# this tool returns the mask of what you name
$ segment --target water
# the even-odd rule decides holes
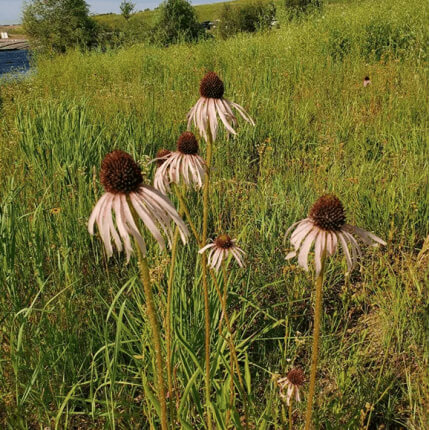
[[[0,76],[6,73],[16,72],[21,73],[28,71],[30,67],[29,60],[29,54],[28,50],[22,49],[24,50],[14,50],[6,51],[0,50]]]

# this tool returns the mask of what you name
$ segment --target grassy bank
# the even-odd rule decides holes
[[[348,281],[342,274],[346,264],[341,254],[330,260],[325,290],[320,369],[315,414],[316,429],[388,428],[426,429],[428,422],[428,295],[427,291],[428,213],[427,4],[422,0],[333,4],[322,14],[294,23],[281,22],[281,28],[268,33],[161,49],[144,45],[105,53],[71,53],[60,57],[39,59],[36,74],[26,81],[1,85],[0,149],[0,427],[17,429],[36,428],[158,428],[155,403],[149,394],[153,381],[150,332],[142,306],[145,302],[134,259],[126,266],[123,254],[107,260],[99,238],[91,238],[86,229],[89,213],[102,192],[97,173],[104,154],[117,147],[129,152],[143,164],[150,182],[154,165],[145,166],[161,146],[173,149],[176,138],[186,128],[185,115],[198,98],[198,81],[208,69],[217,71],[226,83],[226,96],[244,106],[257,123],[255,128],[242,125],[238,138],[218,141],[215,151],[209,236],[228,230],[247,253],[247,269],[241,270],[232,264],[229,274],[230,313],[234,315],[237,347],[251,397],[250,416],[256,429],[281,429],[281,402],[272,379],[295,365],[309,371],[314,291],[310,276],[286,260],[282,238],[289,224],[305,217],[315,198],[326,192],[335,192],[345,204],[349,222],[373,231],[388,242],[387,248],[366,249],[363,267],[354,271]],[[203,363],[204,338],[200,272],[196,262],[196,244],[180,248],[176,271],[173,311],[175,320],[174,363],[180,428],[204,428]],[[226,343],[216,330],[221,310],[214,291],[210,298],[213,328],[212,347],[213,403],[220,420],[224,420],[229,378],[224,366],[228,356]],[[157,306],[163,321],[169,254],[161,254],[148,236]],[[201,193],[190,192],[187,197],[196,223],[201,223]],[[303,423],[305,404],[299,404],[294,416],[298,427]],[[238,428],[244,410],[239,400],[233,420]],[[363,76],[369,75],[373,85],[363,89]]]

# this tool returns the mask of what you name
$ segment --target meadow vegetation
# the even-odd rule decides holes
[[[242,125],[235,139],[222,134],[214,149],[209,237],[227,230],[247,253],[245,270],[232,264],[228,273],[229,309],[235,332],[235,342],[249,398],[250,429],[281,429],[285,418],[275,379],[296,365],[309,372],[314,289],[311,277],[293,262],[285,261],[284,233],[290,224],[305,217],[315,198],[327,192],[335,193],[344,203],[349,221],[377,234],[389,243],[386,248],[366,249],[362,266],[345,279],[345,262],[341,253],[329,261],[325,285],[319,371],[314,414],[315,429],[424,429],[428,427],[428,75],[428,9],[425,0],[367,1],[330,3],[321,12],[294,19],[278,15],[280,29],[161,48],[144,44],[103,52],[70,51],[66,55],[37,58],[36,72],[27,78],[0,84],[0,427],[15,429],[44,428],[132,429],[159,428],[151,336],[144,307],[145,299],[133,256],[128,266],[122,253],[108,260],[100,240],[89,236],[86,225],[93,206],[102,193],[97,171],[105,154],[114,149],[126,150],[140,163],[150,183],[155,165],[147,164],[161,147],[173,149],[177,138],[186,128],[185,116],[198,97],[198,82],[209,69],[217,72],[226,84],[226,96],[243,105],[256,122],[256,126]],[[198,246],[193,242],[178,249],[173,296],[175,405],[180,429],[205,429],[203,386],[204,323],[200,266],[196,265]],[[212,353],[211,364],[213,414],[216,428],[224,428],[230,380],[226,333],[217,333],[221,309],[215,290],[211,289]],[[161,324],[166,314],[166,286],[170,254],[158,252],[155,241],[147,237],[155,299]],[[188,192],[187,199],[195,224],[201,224],[201,193]],[[243,425],[243,400],[239,395],[232,418],[235,428]],[[301,428],[306,402],[295,405],[294,423]],[[362,81],[367,74],[373,83],[364,89]]]

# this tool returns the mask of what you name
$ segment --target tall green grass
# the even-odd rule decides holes
[[[36,74],[23,82],[1,84],[0,185],[0,425],[5,428],[158,428],[150,334],[143,306],[145,302],[134,259],[126,266],[123,254],[107,260],[99,238],[91,238],[85,228],[91,209],[102,193],[97,172],[104,154],[117,147],[131,153],[143,166],[150,182],[153,172],[146,164],[161,146],[173,149],[175,140],[186,127],[185,116],[198,97],[198,82],[206,70],[216,70],[225,81],[227,96],[245,107],[256,121],[255,129],[242,124],[238,138],[220,140],[216,143],[210,226],[211,237],[226,229],[248,253],[246,271],[232,265],[229,274],[230,308],[236,333],[235,340],[251,401],[250,415],[256,429],[281,429],[281,404],[273,378],[297,364],[308,370],[310,355],[313,288],[311,278],[286,260],[282,236],[290,224],[304,217],[315,198],[326,192],[335,192],[346,206],[349,221],[376,233],[390,244],[385,248],[367,251],[362,266],[345,282],[341,254],[329,261],[325,291],[319,378],[315,412],[316,429],[389,428],[425,429],[427,425],[428,382],[428,294],[427,290],[428,212],[427,5],[422,0],[330,4],[321,15],[286,24],[269,33],[160,49],[142,45],[105,53],[70,53],[61,57],[38,59]],[[196,265],[196,244],[181,247],[176,265],[173,301],[175,382],[178,390],[179,428],[204,428],[203,362],[204,334],[200,271]],[[213,290],[210,299],[213,326],[212,351],[213,401],[217,428],[223,428],[229,383],[227,342],[217,332],[221,308]],[[148,236],[157,303],[163,320],[169,254],[160,254]],[[201,223],[201,196],[191,191],[187,196],[196,224]],[[234,423],[239,429],[243,408],[239,398]],[[294,418],[298,426],[303,422],[304,404],[300,404]],[[362,78],[369,74],[373,85],[363,89]]]

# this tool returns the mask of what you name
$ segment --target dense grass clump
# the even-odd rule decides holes
[[[247,253],[247,269],[241,270],[232,265],[228,275],[230,298],[228,307],[236,331],[235,340],[250,400],[249,416],[258,429],[282,428],[282,408],[274,378],[296,366],[308,373],[313,314],[311,277],[286,260],[282,238],[288,226],[306,216],[310,206],[321,194],[334,193],[343,201],[349,222],[375,232],[389,243],[385,249],[366,249],[365,264],[345,279],[341,254],[329,261],[324,295],[319,378],[314,416],[317,429],[394,428],[422,429],[427,427],[428,335],[428,213],[427,4],[421,0],[329,4],[322,13],[295,21],[267,33],[162,49],[144,45],[103,53],[71,52],[64,56],[38,59],[36,73],[24,81],[1,84],[0,161],[0,428],[157,428],[157,401],[152,390],[154,378],[149,327],[143,307],[145,300],[133,257],[128,266],[122,253],[107,261],[101,241],[90,236],[85,227],[92,208],[102,192],[97,173],[104,155],[115,148],[129,152],[143,167],[149,183],[155,166],[146,164],[160,148],[174,149],[177,138],[186,129],[185,114],[198,98],[198,82],[206,71],[214,70],[225,80],[225,96],[241,104],[257,122],[255,128],[242,125],[238,138],[219,138],[215,148],[209,236],[213,238],[227,230]],[[202,361],[204,345],[204,323],[200,271],[196,263],[197,245],[179,247],[173,298],[174,335],[173,362],[180,428],[205,428]],[[216,293],[211,290],[213,408],[218,428],[222,428],[229,384],[227,341],[217,333],[221,309]],[[161,323],[165,315],[165,294],[169,254],[158,254],[155,244],[148,236],[155,298]],[[198,227],[201,221],[201,193],[190,192],[187,197],[192,215]],[[232,422],[239,429],[243,410],[240,399]],[[304,404],[298,404],[295,419],[298,426],[303,423]],[[373,83],[364,89],[363,78],[368,75]]]

